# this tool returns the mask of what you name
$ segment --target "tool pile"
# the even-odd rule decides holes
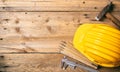
[[[93,70],[98,68],[98,65],[94,64],[89,60],[82,54],[73,47],[72,43],[68,42],[62,41],[60,45],[60,49],[62,50],[60,50],[62,54],[63,54],[76,60],[88,66],[90,67],[87,67],[79,64],[77,64],[69,60],[65,57],[62,59],[61,64],[63,69],[65,69],[69,66],[72,66],[73,69],[75,69],[75,67],[79,67],[87,70],[89,71],[89,68],[91,72],[98,72],[95,70]],[[88,69],[86,69],[86,68],[87,68]]]
[[[70,57],[75,59],[91,67],[95,69],[97,69],[98,66],[94,64],[89,60],[82,54],[73,47],[72,43],[68,42],[62,41],[60,47],[62,55],[63,54]]]
[[[120,35],[119,31],[120,27],[120,21],[116,18],[110,13],[113,9],[113,5],[114,6],[112,2],[111,2],[106,6],[105,6],[98,16],[94,18],[98,21],[100,21],[105,17],[106,17],[110,20],[116,25],[117,29],[111,26],[104,25],[102,26],[103,25],[98,25],[98,27],[95,26],[97,25],[91,26],[91,28],[95,27],[97,27],[93,29],[94,31],[90,33],[94,33],[95,33],[93,36],[93,34],[90,34],[94,37],[91,36],[91,38],[93,39],[89,39],[90,35],[86,36],[87,38],[88,36],[88,41],[89,40],[93,40],[92,41],[92,42],[85,45],[89,45],[89,47],[91,47],[91,51],[92,50],[95,51],[94,54],[89,55],[88,54],[91,54],[89,53],[87,54],[87,51],[89,52],[90,51],[90,48],[89,50],[86,50],[86,52],[83,48],[79,48],[82,44],[81,40],[85,40],[85,38],[83,39],[82,39],[85,34],[87,34],[88,33],[84,33],[83,32],[87,32],[87,30],[90,30],[90,26],[89,24],[87,28],[83,26],[81,30],[86,30],[82,32],[79,31],[76,32],[80,32],[76,37],[77,40],[74,40],[77,41],[78,41],[75,48],[74,47],[73,45],[74,43],[75,45],[75,42],[71,43],[73,42],[68,42],[62,41],[60,45],[60,52],[66,56],[62,59],[61,63],[61,67],[64,69],[65,69],[69,66],[74,69],[77,67],[79,67],[86,70],[90,72],[100,72],[96,69],[98,69],[98,65],[109,67],[115,67],[120,65],[119,62],[120,64],[119,60],[120,62],[119,57],[120,59],[120,53],[118,53],[120,49],[119,43],[118,43],[120,40],[119,34]],[[67,59],[66,55],[67,56],[76,60],[86,65],[88,66],[86,66],[82,65],[68,59]],[[111,44],[112,48],[114,48],[110,50],[110,47],[111,46],[107,44],[111,43],[107,41],[111,40],[107,38],[110,38],[114,40],[116,40],[112,43]],[[101,35],[106,37],[107,37],[104,41],[104,37],[103,38],[101,37],[99,38],[95,37],[95,36],[99,36],[100,35],[96,35],[95,34],[103,34]],[[90,56],[93,57],[95,56],[96,58],[96,61],[101,61],[99,62],[92,61],[92,57],[91,59]],[[98,46],[97,43],[102,43],[101,44],[106,45],[102,47],[98,47],[101,45],[98,44]],[[112,55],[110,54],[105,53],[108,52],[112,53]],[[91,45],[94,44],[95,41],[96,43],[97,41],[96,45]],[[108,61],[105,60],[105,56],[107,60],[108,58]],[[110,36],[110,33],[111,33],[113,33],[113,35],[111,34]],[[79,38],[80,36],[81,34],[81,38]],[[79,49],[83,49],[83,51],[81,50]],[[115,62],[117,63],[119,64],[115,64]],[[109,46],[109,47],[104,47],[107,46]],[[117,49],[118,51],[114,50]],[[81,28],[77,29],[80,30],[80,29]],[[110,32],[109,31],[111,32],[109,33],[106,32]],[[104,51],[101,51],[102,49]],[[97,54],[95,55],[95,52]],[[104,58],[101,57],[104,56]],[[82,35],[82,34],[84,34],[84,35]],[[103,40],[103,44],[102,42]],[[99,50],[100,48],[101,50]],[[102,63],[103,61],[103,65]],[[105,30],[102,30],[103,29]],[[104,34],[105,33],[107,34]],[[94,40],[95,39],[97,40]],[[75,49],[76,48],[78,49]],[[104,52],[105,51],[107,52]],[[101,55],[98,55],[99,54]],[[115,57],[117,58],[114,58]],[[81,44],[80,43],[81,42]]]

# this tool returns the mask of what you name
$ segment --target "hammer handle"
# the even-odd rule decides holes
[[[106,15],[106,17],[110,20],[120,29],[120,21],[110,13],[108,12]]]

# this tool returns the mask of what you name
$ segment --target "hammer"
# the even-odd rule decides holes
[[[97,17],[94,18],[98,21],[101,21],[105,16],[110,20],[120,29],[120,21],[110,13],[113,9],[113,3],[111,1],[109,4],[105,6],[101,12],[99,13]]]

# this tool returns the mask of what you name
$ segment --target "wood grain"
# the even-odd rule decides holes
[[[0,48],[0,53],[4,53],[5,52],[9,53],[18,52],[16,53],[23,52],[59,52],[58,46],[60,42],[61,41],[63,40],[68,41],[72,41],[74,34],[76,30],[81,24],[86,23],[108,23],[112,25],[113,23],[110,21],[106,19],[102,22],[94,21],[94,18],[98,12],[0,12]],[[120,18],[119,16],[119,12],[114,12],[114,15],[118,18]]]
[[[88,12],[93,11],[100,11],[105,5],[109,3],[109,0],[103,0],[105,1],[97,0],[58,0],[60,1],[56,0],[1,0],[0,3],[0,11],[34,11],[32,12],[39,11],[43,11],[41,12],[46,11],[88,11],[86,12],[90,11]],[[120,6],[119,8],[120,2],[119,0],[110,0],[115,4],[115,8],[114,11],[120,11]]]
[[[1,66],[0,71],[3,72],[17,72],[15,71],[20,72],[66,72],[66,71],[70,72],[72,70],[74,72],[80,71],[85,72],[87,71],[82,70],[77,68],[76,70],[73,70],[69,68],[66,70],[62,70],[60,66],[61,60],[63,56],[64,55],[56,54],[3,54],[5,55],[0,55],[3,56],[0,60],[0,64]]]
[[[60,69],[60,60],[62,59],[63,55],[59,54],[51,54],[54,53],[59,53],[60,51],[58,47],[61,41],[72,41],[74,34],[76,30],[81,24],[86,23],[106,23],[112,25],[113,25],[113,23],[107,19],[103,19],[105,20],[101,22],[95,21],[95,17],[102,9],[107,3],[108,5],[108,0],[101,1],[101,0],[51,0],[0,0],[0,56],[0,72],[87,72],[83,70],[79,68],[78,67],[75,71],[69,68],[65,71]],[[120,19],[120,1],[118,0],[111,0],[115,5],[114,12],[111,13],[114,15],[119,19]],[[103,68],[99,70],[102,72],[120,72],[120,68],[116,68]],[[40,54],[42,53],[48,53],[46,54]]]
[[[88,72],[82,69],[77,67],[75,70],[71,69],[68,67],[67,70],[62,70],[60,67],[61,60],[63,57],[63,55],[59,54],[1,54],[0,57],[0,71],[3,72],[34,72],[32,71],[37,72]],[[100,68],[99,71],[102,72],[120,72],[120,67],[116,67],[118,68]]]

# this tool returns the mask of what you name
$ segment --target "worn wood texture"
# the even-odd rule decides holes
[[[59,54],[2,54],[0,57],[0,72],[88,72],[80,68],[74,69],[76,70],[70,69],[68,66],[67,70],[62,70],[60,67],[61,60],[63,57],[63,55]],[[102,68],[98,71],[103,72],[120,72],[120,67],[116,68]]]
[[[107,3],[108,5],[109,0],[103,0],[105,1],[97,0],[1,0],[0,3],[0,11],[100,11]],[[114,11],[120,11],[120,7],[119,6],[120,4],[119,0],[111,0],[115,5],[116,9],[115,7]]]
[[[71,71],[72,70],[72,71],[73,72],[79,72],[77,71],[82,72],[87,72],[78,68],[75,70],[70,69],[69,67],[67,70],[62,70],[60,67],[61,60],[63,56],[64,55],[56,54],[14,54],[16,55],[12,54],[3,54],[5,55],[1,55],[0,62],[0,66],[1,64],[0,68],[0,72],[17,72],[15,71],[20,72],[71,72]]]
[[[0,12],[0,48],[0,53],[11,53],[15,52],[19,53],[20,52],[24,53],[29,52],[59,52],[59,50],[58,46],[60,42],[61,41],[65,40],[66,41],[72,41],[74,34],[74,33],[79,26],[80,24],[85,23],[91,22],[92,23],[104,23],[108,24],[108,21],[110,25],[114,24],[110,21],[106,19],[104,22],[100,22],[94,21],[94,18],[98,12]],[[114,12],[114,15],[118,18],[120,18],[119,13],[120,12]]]
[[[74,34],[74,33],[79,26],[84,23],[106,23],[112,25],[113,25],[113,23],[107,19],[103,19],[105,20],[101,22],[95,21],[95,17],[108,2],[108,0],[100,1],[102,0],[0,0],[0,56],[0,72],[87,72],[83,70],[78,68],[76,70],[72,70],[68,68],[67,70],[61,70],[60,67],[60,61],[63,56],[64,55],[56,54],[49,54],[52,53],[59,53],[59,43],[62,41],[72,41]],[[116,17],[120,20],[120,0],[111,0],[115,5],[115,7],[112,13]],[[103,68],[99,71],[104,72],[120,72],[120,68],[113,68],[111,69]],[[40,54],[42,53],[50,53],[48,54]]]

